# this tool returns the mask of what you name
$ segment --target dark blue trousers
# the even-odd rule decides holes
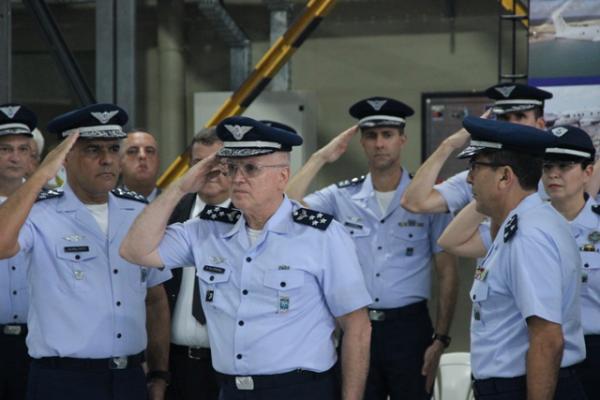
[[[24,400],[27,386],[27,377],[29,368],[30,360],[25,342],[25,335],[15,336],[5,335],[0,331],[0,400]]]
[[[400,317],[381,321],[372,321],[372,327],[370,367],[364,400],[387,400],[389,395],[390,400],[422,400],[431,398],[425,391],[425,377],[421,375],[425,351],[432,342],[433,327],[427,310],[426,301],[407,306]]]
[[[583,386],[589,400],[596,399],[600,399],[600,335],[585,335],[586,351],[586,359],[577,366],[577,373]]]
[[[147,393],[145,376],[141,366],[119,370],[95,370],[47,368],[33,360],[30,369],[27,394],[27,400],[147,400]]]

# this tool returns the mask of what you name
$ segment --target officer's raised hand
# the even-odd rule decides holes
[[[325,146],[316,152],[315,156],[321,157],[324,162],[329,163],[335,162],[341,155],[345,153],[351,140],[359,130],[356,124],[338,135],[333,139]]]
[[[210,179],[216,175],[223,173],[221,161],[214,152],[213,154],[205,158],[191,167],[176,183],[179,191],[186,194],[198,192],[207,182]]]
[[[67,155],[72,148],[79,137],[79,133],[77,132],[70,135],[51,151],[46,156],[41,164],[33,175],[31,179],[38,176],[44,180],[42,184],[43,185],[48,181],[56,176],[61,167],[62,167]]]

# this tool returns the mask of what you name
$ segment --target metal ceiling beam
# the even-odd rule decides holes
[[[70,51],[54,19],[47,6],[43,0],[24,0],[24,2],[33,14],[38,23],[43,35],[48,42],[51,48],[51,52],[55,59],[64,78],[72,89],[81,105],[85,105],[95,103],[95,99],[92,91],[88,85],[73,55]]]
[[[7,103],[11,101],[12,65],[12,20],[10,0],[0,0],[0,103]]]

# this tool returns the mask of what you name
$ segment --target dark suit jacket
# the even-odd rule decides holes
[[[170,217],[168,224],[187,221],[190,217],[190,214],[195,203],[196,193],[189,193],[183,197],[177,205]],[[173,278],[164,283],[171,310],[172,313],[175,306],[178,293],[180,288],[183,270],[180,268],[172,269]]]

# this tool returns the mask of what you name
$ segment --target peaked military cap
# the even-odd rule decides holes
[[[483,151],[492,151],[507,150],[522,153],[530,154],[534,156],[542,156],[546,148],[551,146],[554,140],[552,135],[543,130],[524,125],[511,123],[502,121],[492,120],[468,116],[463,121],[463,126],[471,135],[471,144],[456,157],[461,158],[466,158],[471,157]]]
[[[513,112],[523,111],[527,111],[537,107],[543,108],[544,101],[553,97],[552,93],[542,90],[532,86],[516,83],[502,83],[489,87],[484,94],[495,101],[492,109],[492,113],[500,115]]]
[[[248,157],[269,154],[278,151],[291,151],[292,147],[302,144],[303,140],[299,135],[288,130],[278,128],[247,117],[230,117],[225,119],[217,125],[217,135],[223,142],[223,147],[218,151],[217,155],[221,157]]]
[[[579,159],[594,160],[596,151],[590,136],[583,129],[568,125],[562,125],[551,128],[549,131],[554,140],[551,146],[545,150],[545,158]]]
[[[48,123],[48,131],[57,135],[61,138],[63,138],[78,131],[81,138],[124,138],[127,136],[122,127],[128,122],[128,114],[121,108],[112,104],[95,104],[74,110],[56,117]]]
[[[397,100],[384,97],[372,97],[357,102],[349,108],[349,112],[351,116],[359,120],[358,124],[360,128],[370,128],[380,126],[387,126],[403,128],[406,123],[406,118],[414,114],[414,110],[409,106]]]
[[[271,127],[272,127],[288,131],[297,134],[296,130],[290,126],[276,121],[268,120],[261,120],[259,121]]]
[[[0,136],[9,135],[24,135],[33,136],[32,131],[36,128],[37,122],[37,118],[35,114],[25,106],[14,103],[0,105]]]

